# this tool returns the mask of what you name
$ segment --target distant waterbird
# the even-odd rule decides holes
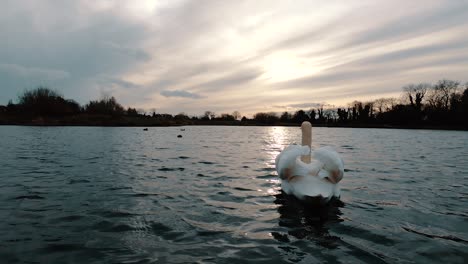
[[[318,200],[322,203],[326,203],[334,197],[339,199],[340,193],[340,189],[338,183],[343,178],[344,172],[344,165],[343,161],[337,152],[332,148],[328,146],[319,148],[311,152],[312,134],[312,125],[308,122],[303,122],[301,126],[302,134],[302,145],[291,145],[285,148],[276,158],[275,163],[277,172],[281,180],[282,189],[286,194],[294,196],[301,200]]]

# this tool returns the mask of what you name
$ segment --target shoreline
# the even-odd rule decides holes
[[[68,120],[53,119],[10,121],[0,120],[0,126],[25,126],[48,127],[143,127],[170,127],[193,126],[237,126],[244,127],[253,126],[276,127],[297,127],[301,124],[291,123],[276,123],[268,124],[256,122],[251,120],[247,121],[220,121],[216,120],[212,121],[188,120],[179,121],[149,120],[145,120],[149,118],[137,118],[142,120],[94,120],[90,122],[81,122],[77,121],[73,122],[67,122]],[[312,123],[312,127],[345,128],[362,128],[385,129],[436,130],[463,131],[468,131],[468,127],[460,126],[446,126],[424,125],[407,125],[375,124],[346,124],[334,123],[330,124],[316,123]]]

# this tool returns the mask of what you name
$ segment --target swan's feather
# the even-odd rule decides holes
[[[344,163],[340,156],[339,155],[333,148],[329,146],[325,146],[313,151],[311,155],[313,159],[321,161],[324,165],[324,169],[328,171],[337,170],[343,171],[344,169]]]
[[[292,145],[291,145],[287,147],[276,157],[275,164],[275,165],[277,172],[281,179],[287,179],[289,175],[285,175],[290,173],[291,172],[285,169],[291,169],[295,168],[297,157],[303,155],[309,155],[310,153],[310,149],[308,146]]]

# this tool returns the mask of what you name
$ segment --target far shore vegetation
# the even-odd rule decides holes
[[[402,94],[400,98],[382,98],[367,102],[353,101],[345,107],[335,107],[324,105],[319,105],[314,108],[281,113],[271,112],[263,112],[257,113],[251,118],[244,117],[238,112],[217,114],[209,110],[199,116],[189,116],[184,113],[174,115],[141,110],[134,108],[125,108],[113,97],[102,98],[82,105],[71,99],[65,99],[64,96],[54,90],[44,87],[26,91],[19,96],[16,103],[10,100],[6,106],[0,105],[0,125],[89,126],[166,126],[189,125],[261,125],[282,126],[297,125],[305,121],[309,121],[315,126],[350,127],[424,128],[468,130],[468,83],[462,85],[457,81],[443,79],[434,84],[421,83],[417,84],[408,84],[402,88]]]

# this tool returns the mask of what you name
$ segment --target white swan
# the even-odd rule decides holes
[[[293,195],[299,199],[304,201],[307,197],[320,198],[326,203],[333,197],[339,198],[340,194],[340,189],[337,183],[343,178],[344,172],[344,166],[343,161],[337,152],[330,147],[323,147],[311,152],[311,123],[305,122],[301,125],[302,133],[302,146],[298,145],[291,145],[285,148],[276,158],[275,163],[277,172],[280,178],[283,191],[287,194]]]

